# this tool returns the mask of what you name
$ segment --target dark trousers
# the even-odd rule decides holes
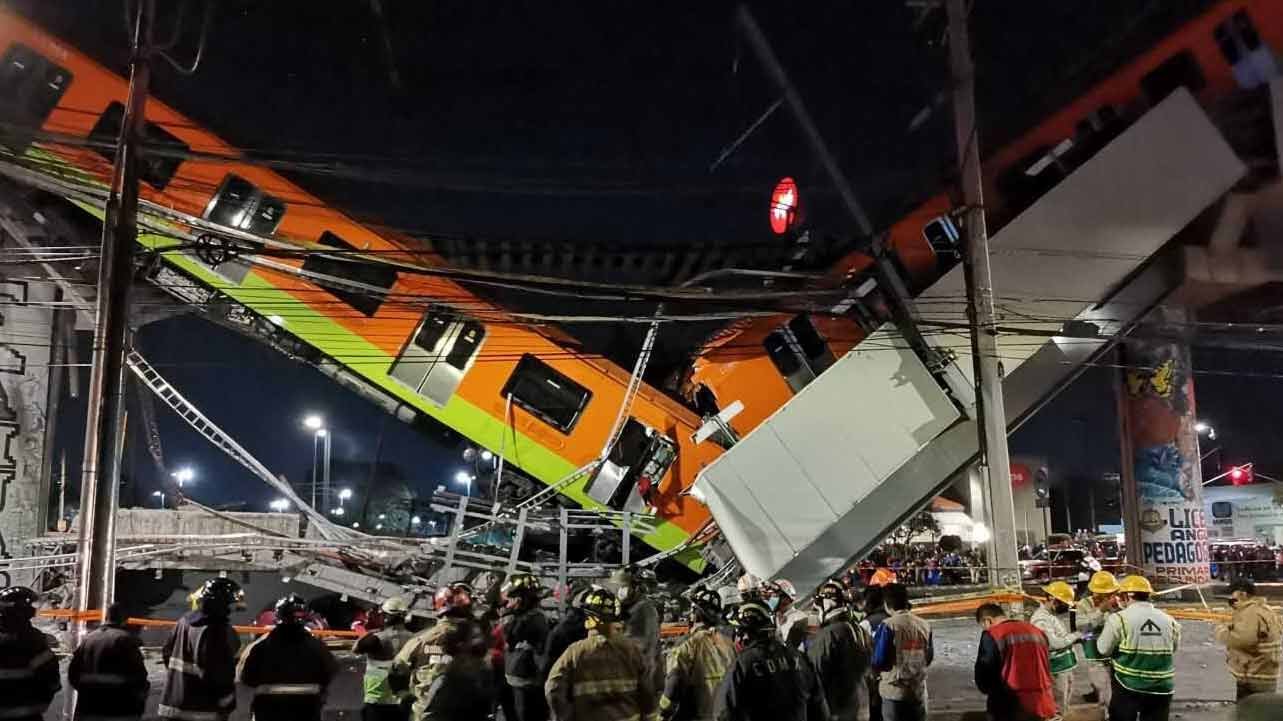
[[[1112,684],[1112,695],[1109,707],[1109,721],[1168,721],[1172,696],[1138,693],[1121,686],[1115,677]]]
[[[362,708],[361,721],[410,721],[410,706],[403,704],[366,704]]]
[[[517,687],[505,686],[502,701],[502,708],[505,721],[546,721],[549,714],[543,687],[539,684],[525,687]]]
[[[1261,693],[1274,693],[1277,688],[1277,683],[1272,684],[1260,683],[1248,683],[1238,682],[1236,685],[1236,701],[1240,701],[1251,695]]]
[[[882,698],[881,703],[883,721],[926,721],[926,709],[922,701],[917,699],[899,700]]]

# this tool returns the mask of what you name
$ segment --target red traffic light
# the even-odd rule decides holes
[[[1231,468],[1228,474],[1230,480],[1233,485],[1247,485],[1254,482],[1254,475],[1251,464],[1241,466],[1235,466]]]

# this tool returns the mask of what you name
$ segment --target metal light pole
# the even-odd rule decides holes
[[[115,521],[121,466],[120,448],[124,421],[124,372],[129,328],[127,318],[137,220],[139,162],[137,145],[143,137],[144,112],[150,77],[148,60],[155,0],[141,0],[134,18],[129,88],[119,136],[109,197],[106,205],[97,288],[96,326],[94,339],[82,477],[77,606],[79,613],[106,608],[114,598],[114,563]],[[84,633],[85,621],[76,622],[76,637]]]
[[[964,199],[967,209],[965,225],[968,237],[966,265],[977,395],[978,434],[984,473],[988,480],[988,498],[992,537],[989,564],[997,573],[989,578],[993,585],[1017,585],[1020,581],[1005,410],[997,338],[996,315],[986,227],[974,92],[974,71],[969,42],[966,0],[947,0],[950,54],[954,88],[954,121]]]

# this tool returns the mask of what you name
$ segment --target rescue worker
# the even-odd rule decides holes
[[[1228,668],[1236,683],[1236,699],[1240,701],[1250,695],[1260,693],[1274,693],[1277,688],[1280,671],[1280,656],[1283,627],[1278,616],[1256,593],[1255,582],[1244,578],[1233,581],[1229,586],[1230,602],[1233,612],[1230,622],[1217,628],[1215,638],[1226,646]]]
[[[541,661],[541,674],[546,678],[548,672],[570,645],[587,637],[588,633],[586,626],[587,615],[581,607],[582,599],[591,587],[586,587],[575,590],[563,616],[549,633]]]
[[[1068,631],[1060,617],[1068,613],[1075,601],[1073,589],[1065,581],[1055,581],[1041,588],[1048,597],[1042,600],[1030,619],[1031,623],[1046,635],[1049,649],[1049,662],[1055,693],[1055,699],[1062,713],[1067,712],[1072,692],[1073,670],[1078,663],[1073,646],[1081,639],[1081,634]]]
[[[781,640],[790,648],[801,649],[809,634],[810,616],[794,608],[794,601],[797,596],[796,590],[792,583],[785,579],[778,579],[762,587],[768,607],[774,612]]]
[[[1153,587],[1143,576],[1134,574],[1125,577],[1119,585],[1119,590],[1124,596],[1124,609],[1109,616],[1097,640],[1097,650],[1112,659],[1114,682],[1109,710],[1110,721],[1167,721],[1174,688],[1174,656],[1179,645],[1181,628],[1177,622],[1150,602]]]
[[[158,715],[163,718],[186,719],[196,718],[225,720],[236,707],[235,671],[240,641],[229,620],[232,607],[241,603],[244,594],[238,584],[226,577],[207,580],[194,595],[197,608],[181,617],[162,649],[162,658],[168,671],[158,708]]]
[[[277,600],[274,610],[275,627],[245,648],[237,668],[237,680],[255,691],[251,707],[255,721],[320,721],[327,688],[339,671],[338,663],[324,643],[310,633],[305,624],[309,614],[307,602],[295,593]]]
[[[622,619],[626,635],[639,643],[651,676],[648,687],[657,693],[664,683],[663,652],[660,642],[661,618],[657,606],[647,597],[655,583],[655,574],[651,569],[629,566],[618,570],[612,575],[621,609]]]
[[[984,603],[976,610],[976,621],[983,628],[974,673],[976,687],[987,696],[986,707],[991,721],[1042,721],[1058,716],[1049,661],[1049,646],[1047,636],[1031,623],[1008,618],[1002,607],[995,603]]]
[[[778,636],[773,612],[764,604],[753,599],[742,603],[737,609],[732,624],[735,630],[735,645],[739,652],[718,690],[714,718],[718,721],[827,721],[830,717],[825,696],[818,677],[805,655],[795,649],[785,646]]]
[[[718,589],[718,594],[722,609],[722,617],[718,624],[718,631],[729,641],[733,641],[734,636],[733,628],[730,624],[730,619],[734,617],[735,610],[742,601],[741,594],[737,586],[733,586],[728,584]]]
[[[682,642],[668,656],[666,679],[659,705],[660,717],[666,721],[702,721],[712,719],[715,694],[718,687],[735,657],[734,644],[718,630],[722,617],[721,599],[718,593],[705,587],[691,592],[688,620],[691,628]]]
[[[84,637],[73,654],[68,669],[68,684],[77,691],[76,718],[81,721],[96,719],[141,719],[150,686],[139,639],[126,628],[126,614],[119,604],[110,604],[104,613],[103,623]]]
[[[545,687],[547,703],[555,721],[646,721],[654,717],[657,706],[655,689],[651,686],[653,677],[650,667],[636,641],[618,631],[614,623],[622,617],[619,601],[608,589],[594,588],[584,595],[581,606],[587,616],[588,637],[571,645],[551,668]]]
[[[543,677],[538,659],[546,646],[549,632],[547,619],[540,607],[543,590],[537,577],[527,572],[511,576],[501,589],[504,605],[500,618],[505,642],[504,665],[504,678],[508,688],[503,696],[505,721],[544,721],[548,715],[543,692]]]
[[[837,581],[828,581],[820,587],[816,594],[816,605],[820,612],[821,625],[810,645],[807,654],[819,676],[832,718],[838,721],[862,721],[867,718],[867,679],[872,653],[872,639],[866,630],[853,620],[846,589]]]
[[[1117,595],[1119,582],[1110,571],[1100,571],[1093,574],[1088,583],[1089,595],[1080,600],[1075,609],[1075,628],[1081,635],[1081,647],[1088,679],[1093,690],[1096,703],[1108,710],[1112,695],[1112,668],[1109,657],[1098,652],[1096,639],[1103,628],[1108,615],[1118,610]]]
[[[0,590],[0,711],[6,719],[15,719],[19,721],[40,721],[61,684],[58,660],[51,649],[45,635],[32,625],[38,595],[26,587],[10,586]]]
[[[934,658],[933,637],[928,623],[911,612],[907,590],[902,584],[892,583],[883,587],[884,598],[890,614],[879,626],[874,641],[873,668],[880,673],[879,691],[884,721],[925,721],[927,698],[927,670]]]
[[[859,623],[868,633],[870,637],[876,639],[877,630],[889,615],[885,605],[883,586],[868,585],[865,589],[863,594],[864,602],[865,618]],[[879,688],[880,684],[880,674],[875,667],[871,667],[867,680],[869,703],[869,716],[872,721],[882,721],[882,706]]]
[[[405,694],[393,691],[388,684],[388,675],[393,661],[398,653],[414,635],[406,626],[409,606],[403,598],[393,597],[384,601],[380,608],[384,621],[383,627],[358,639],[352,647],[352,652],[366,657],[362,714],[362,721],[407,721],[409,717],[409,708]]]
[[[411,688],[414,698],[412,716],[413,721],[464,721],[486,719],[491,713],[495,696],[490,673],[484,663],[486,648],[485,640],[473,617],[473,591],[466,583],[452,583],[439,588],[434,598],[434,609],[438,617],[435,625],[411,639],[398,653],[389,672],[389,685],[395,691]]]

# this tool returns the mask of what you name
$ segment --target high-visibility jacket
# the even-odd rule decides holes
[[[235,670],[240,641],[227,618],[209,616],[202,611],[193,611],[180,618],[162,650],[162,658],[168,670],[158,709],[159,717],[184,721],[221,721],[229,716],[236,706]]]
[[[1030,622],[1047,636],[1051,674],[1056,675],[1072,671],[1078,663],[1074,650],[1074,646],[1079,636],[1068,632],[1060,618],[1055,615],[1044,606],[1040,606],[1032,615]]]
[[[338,672],[338,664],[330,650],[302,625],[290,624],[278,626],[248,646],[242,655],[237,668],[237,680],[255,691],[251,710],[258,721],[319,721],[327,687]]]
[[[547,703],[556,721],[650,721],[655,718],[657,705],[651,669],[638,643],[622,634],[604,635],[594,628],[587,638],[572,644],[550,670],[545,689]]]
[[[715,628],[699,625],[668,655],[664,691],[659,703],[661,718],[683,721],[712,720],[716,690],[735,658],[734,645]]]
[[[392,664],[397,654],[409,641],[414,635],[404,624],[381,629],[363,636],[354,643],[352,652],[366,656],[366,664],[363,681],[363,703],[373,705],[397,705],[406,694],[392,690],[387,681]]]
[[[1217,639],[1226,646],[1228,668],[1238,683],[1271,687],[1277,684],[1280,674],[1280,653],[1283,646],[1283,624],[1273,609],[1269,608],[1261,598],[1251,598],[1238,603],[1234,609],[1230,624],[1217,628]]]
[[[26,622],[0,630],[0,719],[8,720],[13,719],[40,719],[61,684],[58,661],[50,648],[45,635]]]
[[[77,692],[76,715],[77,721],[93,721],[109,719],[140,718],[143,713],[150,684],[138,637],[121,626],[103,625],[85,636],[73,654],[68,669],[68,682]]]
[[[1148,602],[1135,601],[1121,611],[1110,615],[1097,641],[1098,651],[1112,658],[1115,679],[1121,686],[1134,692],[1161,695],[1174,694],[1174,657],[1180,640],[1180,626],[1174,619]]]
[[[1057,707],[1052,689],[1053,685],[1048,656],[1048,643],[1045,634],[1031,623],[1015,620],[1007,620],[991,626],[982,633],[980,647],[975,667],[975,681],[977,686],[987,697],[987,709],[991,717],[997,719],[1050,719],[1057,715]]]
[[[1085,661],[1092,663],[1109,663],[1109,658],[1099,653],[1097,649],[1096,640],[1104,626],[1107,618],[1111,612],[1096,606],[1091,596],[1087,596],[1079,601],[1075,609],[1075,618],[1078,632],[1082,634],[1081,646]]]

